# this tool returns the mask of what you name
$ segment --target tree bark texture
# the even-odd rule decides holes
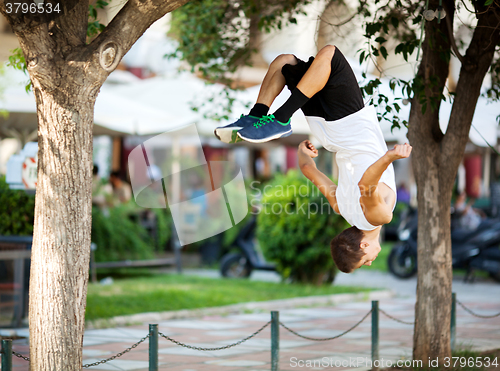
[[[413,358],[427,362],[428,358],[444,361],[444,357],[451,357],[450,340],[450,320],[452,271],[450,225],[450,206],[453,186],[459,165],[463,157],[475,109],[484,77],[492,61],[495,47],[499,41],[499,31],[500,22],[493,11],[479,15],[478,25],[468,49],[462,66],[447,130],[444,134],[439,127],[439,115],[440,95],[444,89],[448,72],[451,35],[443,20],[439,25],[436,20],[426,23],[425,30],[426,35],[422,47],[422,60],[416,77],[423,81],[424,99],[415,94],[410,113],[408,137],[413,147],[412,162],[418,188],[418,264],[417,299],[415,311],[415,321]],[[453,23],[454,1],[443,1],[449,22]],[[429,1],[429,9],[436,9],[439,1]],[[425,113],[421,110],[427,102]]]
[[[66,2],[64,14],[48,22],[19,15],[6,13],[5,2],[0,0],[0,12],[6,16],[18,38],[25,57],[36,100],[39,125],[38,132],[38,175],[31,266],[29,312],[30,340],[30,370],[37,371],[82,370],[82,350],[89,264],[91,232],[92,142],[93,114],[94,104],[100,88],[110,72],[114,70],[122,57],[151,24],[168,12],[184,4],[188,0],[130,0],[100,35],[87,46],[86,39],[88,12],[88,1],[79,1],[70,6]]]

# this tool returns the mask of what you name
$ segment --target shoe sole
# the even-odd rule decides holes
[[[261,139],[248,139],[242,136],[239,132],[237,133],[240,138],[245,141],[253,143],[262,143],[281,138],[290,136],[292,133],[292,129],[290,129],[290,130],[284,133],[280,134],[276,134],[270,137],[265,138]]]
[[[242,127],[234,127],[230,128],[218,128],[214,130],[214,133],[217,138],[222,142],[230,144],[239,142],[243,141],[237,134],[238,130],[242,129],[240,128]]]

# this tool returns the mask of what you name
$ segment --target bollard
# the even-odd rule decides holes
[[[158,325],[156,324],[150,324],[149,327],[149,371],[158,371]]]
[[[379,305],[379,301],[372,301],[372,311],[371,315],[372,321],[372,350],[371,348],[372,354],[372,371],[376,371],[380,368],[375,365],[379,365]]]
[[[271,311],[271,371],[279,371],[279,325],[280,327],[279,320],[279,311]]]
[[[455,351],[456,339],[456,293],[452,293],[451,313],[450,324],[450,341],[451,351]]]
[[[1,348],[1,370],[4,371],[12,371],[12,340],[8,339],[9,340],[2,340],[1,343],[2,347]]]

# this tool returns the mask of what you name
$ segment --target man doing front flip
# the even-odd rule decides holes
[[[315,58],[311,57],[307,63],[292,55],[280,55],[272,62],[264,79],[256,103],[249,113],[234,123],[215,130],[215,135],[224,142],[231,143],[243,140],[256,143],[262,143],[292,134],[290,120],[295,111],[302,109],[312,133],[325,149],[336,153],[336,161],[339,169],[338,186],[317,168],[313,159],[319,153],[309,140],[303,141],[298,147],[298,160],[301,171],[325,196],[334,210],[342,215],[352,227],[345,230],[331,241],[331,254],[338,268],[342,271],[348,273],[364,265],[370,265],[381,250],[379,240],[381,227],[391,221],[396,201],[396,186],[392,161],[410,156],[412,147],[407,144],[399,145],[388,151],[378,121],[374,106],[364,106],[361,92],[353,72],[342,53],[334,46],[328,45],[321,49]],[[273,114],[268,115],[269,107],[286,85],[292,91],[291,97]]]

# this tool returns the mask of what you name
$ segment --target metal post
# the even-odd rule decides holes
[[[279,311],[271,311],[271,371],[279,371],[279,315]]]
[[[1,353],[1,370],[4,371],[12,371],[12,340],[8,339],[9,340],[2,340],[1,342],[2,346]]]
[[[372,371],[377,371],[379,368],[379,310],[379,301],[372,301],[372,314],[371,312],[372,323]]]
[[[96,283],[97,281],[97,275],[95,263],[95,250],[97,249],[97,245],[95,243],[91,243],[91,249],[90,264],[91,278],[91,282]]]
[[[158,371],[158,325],[156,324],[150,324],[149,327],[149,371]]]
[[[451,315],[450,322],[450,339],[451,351],[455,351],[456,341],[456,293],[452,293]]]

